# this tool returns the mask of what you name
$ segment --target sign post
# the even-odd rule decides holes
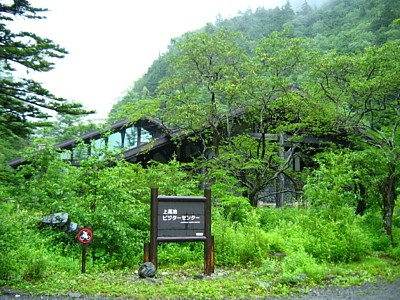
[[[214,241],[211,232],[211,192],[208,188],[204,192],[204,197],[180,196],[159,196],[157,188],[151,188],[151,222],[150,243],[145,245],[144,254],[144,260],[152,262],[157,269],[157,247],[159,242],[204,242],[204,256],[205,260],[204,269],[204,274],[211,275],[214,271]]]
[[[86,256],[87,244],[92,242],[93,236],[93,231],[90,229],[85,227],[79,230],[77,236],[78,242],[82,243],[82,273],[85,273],[86,269]]]

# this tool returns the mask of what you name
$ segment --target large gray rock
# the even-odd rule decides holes
[[[47,226],[51,226],[57,228],[58,228],[68,233],[78,232],[79,228],[78,224],[70,221],[68,213],[62,212],[58,212],[60,213],[56,213],[49,215],[45,216],[42,218],[41,227]]]
[[[42,223],[45,225],[50,225],[56,227],[63,227],[68,221],[69,217],[68,213],[59,212],[61,213],[56,213],[42,217]]]
[[[146,262],[140,266],[138,273],[139,277],[144,278],[150,277],[154,277],[156,273],[156,268],[153,263],[149,262]]]

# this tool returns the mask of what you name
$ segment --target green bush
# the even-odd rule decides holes
[[[20,263],[17,258],[17,254],[23,242],[29,241],[29,234],[21,220],[29,219],[29,214],[25,211],[20,211],[15,203],[4,202],[0,202],[0,251],[3,255],[0,255],[0,280],[5,281],[12,280],[17,277],[22,278]]]
[[[289,221],[295,221],[297,217],[305,212],[305,210],[301,209],[287,207],[282,209],[278,209],[266,207],[261,207],[257,209],[260,225],[267,231],[279,225],[282,220]]]
[[[158,247],[158,264],[161,266],[172,265],[176,265],[181,266],[187,264],[195,263],[199,265],[202,265],[204,261],[204,243],[194,242],[181,242],[177,243],[171,242],[161,243]]]
[[[389,248],[390,248],[391,244],[390,237],[386,233],[383,228],[383,223],[381,214],[377,211],[368,211],[365,215],[359,218],[364,232],[367,236],[369,242],[371,246],[371,251],[384,251]]]
[[[281,268],[280,263],[278,260],[271,257],[267,257],[262,260],[262,261],[257,272],[257,275],[267,275],[274,276],[281,273]]]
[[[363,227],[359,217],[349,210],[348,215],[340,220],[326,218],[324,213],[319,216],[311,211],[309,217],[302,216],[301,225],[307,233],[310,239],[305,240],[305,250],[320,261],[333,262],[346,262],[359,260],[371,250],[372,246],[368,234]]]
[[[16,177],[17,188],[9,192],[15,194],[20,205],[38,214],[38,221],[44,215],[60,212],[67,212],[72,220],[82,227],[87,226],[92,228],[94,232],[94,238],[90,247],[94,264],[103,264],[110,268],[136,267],[143,259],[143,244],[149,240],[150,218],[150,191],[152,187],[158,187],[160,194],[173,195],[189,195],[195,193],[199,194],[194,181],[188,178],[188,173],[181,170],[181,165],[173,160],[169,164],[151,163],[146,170],[141,165],[128,163],[123,161],[115,161],[112,168],[108,164],[112,159],[106,152],[97,157],[92,155],[82,162],[79,168],[73,167],[60,159],[56,153],[45,150],[30,158],[30,164],[23,166]],[[73,239],[69,240],[60,233],[53,233],[45,230],[40,233],[49,238],[53,244],[60,248],[69,248],[77,242]],[[63,251],[66,256],[69,254]]]
[[[75,236],[50,227],[39,229],[38,224],[44,215],[57,212],[67,212],[73,222],[90,227],[94,230],[94,241],[88,246],[87,267],[101,270],[127,268],[136,270],[143,261],[143,245],[149,241],[150,219],[150,187],[158,187],[161,195],[203,195],[198,189],[195,175],[183,171],[182,165],[175,161],[168,164],[151,163],[146,170],[140,165],[118,162],[112,167],[108,167],[100,159],[94,157],[82,164],[80,168],[70,166],[51,154],[41,153],[37,162],[23,167],[20,173],[16,173],[6,182],[0,183],[0,196],[8,201],[0,201],[0,250],[4,255],[0,256],[0,282],[29,280],[37,281],[54,272],[76,273],[80,271],[81,257],[81,244],[77,243]],[[269,276],[280,276],[286,283],[294,283],[309,279],[319,281],[325,274],[327,264],[338,264],[361,260],[370,253],[377,251],[388,253],[395,259],[399,259],[399,247],[390,247],[390,240],[382,229],[382,221],[378,211],[369,211],[362,217],[354,214],[354,208],[342,203],[350,198],[349,194],[334,200],[342,187],[347,188],[341,179],[334,194],[329,188],[319,185],[316,191],[309,190],[309,195],[318,196],[318,189],[324,189],[324,196],[332,198],[325,204],[322,198],[309,208],[292,208],[276,209],[251,207],[246,198],[236,196],[238,189],[227,190],[227,184],[213,186],[212,230],[215,240],[215,265],[220,266],[258,266],[257,273]],[[203,264],[204,243],[161,243],[159,249],[159,264],[164,265]],[[393,229],[395,240],[399,238],[399,228],[394,225]]]
[[[218,196],[219,206],[223,208],[223,213],[225,217],[234,223],[238,222],[241,223],[245,223],[252,222],[252,218],[254,217],[254,213],[253,208],[250,204],[248,199],[244,197],[239,197],[227,194],[223,196],[219,197]]]
[[[73,265],[68,258],[65,263],[58,244],[60,234],[56,234],[54,230],[44,231],[38,229],[38,220],[39,216],[31,211],[22,209],[15,203],[0,202],[0,251],[2,254],[0,257],[0,283],[4,282],[35,281],[48,276],[51,272],[70,269]]]
[[[255,222],[256,218],[252,218],[253,222],[248,221],[244,224],[236,222],[233,222],[222,214],[218,217],[214,217],[212,229],[215,238],[215,262],[219,265],[233,266],[251,264],[258,264],[269,255],[270,249],[269,241],[267,233]]]
[[[389,249],[389,253],[392,258],[397,261],[400,261],[400,244],[398,244],[398,245]]]
[[[275,234],[274,242],[270,242],[270,249],[277,248],[273,251],[281,251],[287,254],[295,253],[299,249],[303,249],[307,253],[320,262],[324,261],[329,262],[344,262],[360,260],[366,254],[373,249],[373,240],[380,238],[379,234],[369,232],[364,226],[363,218],[355,215],[351,208],[341,208],[341,217],[339,222],[336,218],[339,214],[335,214],[335,220],[329,217],[331,208],[323,208],[319,207],[315,209],[305,209],[287,208],[282,210],[266,209],[260,210],[260,221],[267,234]],[[279,237],[285,237],[285,244],[279,243]]]
[[[319,264],[316,259],[302,249],[300,247],[297,251],[292,253],[283,258],[281,265],[282,271],[282,276],[284,280],[289,283],[295,283],[303,281],[307,279],[311,279],[315,281],[321,281],[326,274],[326,270],[323,265]]]

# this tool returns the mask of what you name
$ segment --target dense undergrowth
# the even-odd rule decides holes
[[[102,167],[97,160],[89,161],[80,168],[72,168],[47,152],[43,157],[37,155],[33,164],[26,166],[5,180],[1,186],[0,219],[0,286],[36,294],[67,294],[73,292],[89,295],[142,298],[161,297],[211,297],[215,298],[276,295],[305,290],[307,286],[334,284],[354,284],[374,280],[377,276],[390,279],[400,275],[400,247],[397,243],[400,239],[400,216],[395,214],[393,227],[394,245],[382,228],[382,219],[379,211],[371,209],[361,216],[354,213],[354,207],[346,205],[337,206],[332,216],[332,207],[308,205],[278,209],[266,207],[253,208],[243,197],[226,196],[227,192],[218,185],[213,186],[212,230],[215,240],[215,275],[197,280],[203,269],[203,243],[161,243],[158,252],[159,269],[156,277],[152,281],[139,279],[137,271],[143,260],[143,244],[149,241],[150,215],[150,187],[157,186],[164,195],[196,195],[202,193],[196,187],[196,181],[175,161],[167,165],[157,164],[145,169],[139,166],[120,162],[113,168]],[[81,273],[82,245],[76,242],[75,234],[65,232],[56,228],[39,226],[42,216],[57,212],[67,212],[73,222],[93,228],[95,237],[88,249],[85,275]],[[167,184],[173,182],[181,184]]]
[[[343,286],[374,281],[378,277],[390,280],[400,276],[400,247],[392,247],[388,239],[380,229],[379,215],[369,215],[351,220],[342,223],[329,221],[320,217],[312,208],[292,208],[278,209],[264,208],[252,209],[246,223],[236,223],[224,216],[219,208],[214,208],[213,221],[213,234],[215,238],[215,273],[211,276],[198,279],[203,270],[203,243],[165,243],[159,246],[159,271],[153,280],[139,279],[137,270],[142,262],[144,238],[139,242],[132,236],[126,239],[131,240],[132,256],[129,265],[122,267],[112,260],[100,259],[95,255],[97,250],[94,243],[88,247],[86,274],[81,274],[81,246],[66,234],[53,229],[38,229],[37,224],[40,217],[20,208],[14,203],[2,203],[1,212],[2,247],[1,268],[1,285],[7,288],[34,294],[70,295],[74,293],[90,296],[147,298],[159,297],[172,298],[178,297],[211,298],[264,297],[306,291],[311,287],[334,284]]]

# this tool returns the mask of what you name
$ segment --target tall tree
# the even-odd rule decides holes
[[[79,115],[91,113],[82,108],[82,104],[70,102],[63,98],[57,97],[43,87],[40,83],[30,79],[16,79],[11,75],[20,67],[37,72],[46,72],[55,67],[52,59],[63,58],[67,51],[49,39],[43,38],[33,33],[24,31],[20,32],[15,32],[11,30],[9,25],[18,18],[35,19],[45,18],[40,14],[48,10],[40,8],[34,8],[27,0],[15,0],[8,4],[10,0],[0,4],[0,94],[0,131],[9,135],[15,135],[24,137],[30,134],[33,128],[50,124],[46,121],[50,116],[48,110],[63,114]]]
[[[313,76],[309,82],[313,82],[311,97],[315,99],[323,99],[334,113],[335,117],[331,119],[330,128],[338,133],[346,133],[351,135],[351,141],[362,150],[367,150],[381,159],[379,168],[370,168],[380,180],[378,187],[364,181],[366,188],[378,188],[381,195],[380,201],[385,229],[388,235],[392,237],[392,220],[395,203],[398,193],[396,189],[400,179],[399,165],[400,137],[399,129],[400,115],[400,84],[398,77],[400,70],[400,63],[397,58],[400,54],[400,40],[384,44],[380,47],[367,48],[365,52],[358,55],[326,56],[316,62]]]
[[[312,13],[313,9],[308,3],[307,0],[304,0],[303,4],[301,5],[300,10],[296,13],[299,15],[304,16],[308,15]]]
[[[218,28],[210,24],[203,31],[186,33],[180,38],[173,41],[169,64],[170,75],[160,84],[160,96],[163,102],[162,118],[169,126],[178,127],[183,130],[197,131],[200,129],[209,128],[210,138],[204,135],[200,136],[206,144],[211,141],[214,153],[218,155],[219,147],[224,129],[229,131],[229,125],[226,121],[238,104],[238,95],[235,91],[235,86],[242,76],[240,67],[247,58],[244,48],[241,43],[243,38],[240,34],[231,32],[223,28]]]
[[[289,178],[294,183],[290,166],[293,161],[296,145],[293,140],[293,147],[285,148],[283,135],[287,133],[295,135],[304,127],[305,117],[309,112],[308,104],[301,92],[295,84],[299,79],[299,75],[303,72],[311,55],[308,49],[306,40],[298,38],[289,38],[289,31],[281,33],[274,33],[257,41],[252,61],[247,64],[248,71],[243,73],[248,74],[237,89],[240,91],[242,108],[245,113],[244,120],[247,125],[251,124],[254,130],[251,138],[245,135],[230,140],[225,148],[226,152],[221,159],[221,165],[240,180],[240,184],[246,188],[246,194],[251,204],[257,206],[257,196],[262,192],[266,195],[266,189],[278,181],[277,190],[272,192],[268,197],[276,196],[277,206],[282,206],[285,192],[284,185],[285,178]],[[275,153],[280,153],[279,158]]]

